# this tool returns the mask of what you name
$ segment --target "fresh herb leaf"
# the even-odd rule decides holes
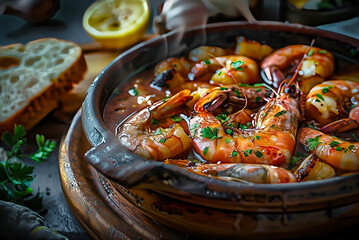
[[[197,129],[201,126],[200,125],[199,123],[196,123],[194,124],[190,127],[191,136],[192,134],[193,138],[195,134]]]
[[[322,88],[322,93],[324,94],[328,92],[332,87],[333,86],[326,86]]]
[[[137,89],[136,88],[132,88],[128,90],[128,93],[132,96],[138,96],[139,93]]]
[[[205,137],[210,139],[211,140],[215,139],[216,138],[221,138],[217,136],[218,132],[218,128],[213,128],[213,131],[208,125],[207,127],[202,129],[201,132],[202,133],[201,137]]]
[[[256,135],[255,137],[258,141],[260,138],[260,136]]]
[[[180,116],[178,115],[174,115],[169,117],[175,122],[179,122],[183,120],[184,119]]]
[[[233,150],[230,157],[232,158],[233,157],[238,155],[238,152],[235,150]]]
[[[220,123],[223,123],[229,120],[231,118],[226,116],[228,115],[224,113],[222,113],[216,116],[217,121],[218,120],[222,122]]]
[[[169,96],[167,96],[163,99],[162,100],[163,103],[167,101],[169,98]]]
[[[229,129],[226,129],[226,133],[230,135],[232,134],[233,130]]]
[[[165,138],[161,138],[159,142],[161,143],[165,143],[167,139]]]
[[[290,159],[288,167],[290,171],[291,170],[296,166],[296,164],[300,162],[302,160],[298,157],[294,156],[291,158]]]
[[[203,61],[205,65],[206,63],[207,65],[211,63],[211,61],[207,59]]]
[[[354,146],[355,145],[349,145],[348,148],[349,150],[353,150]]]
[[[319,135],[317,136],[313,139],[314,138],[310,138],[306,140],[306,143],[310,145],[308,147],[310,151],[314,151],[318,146],[320,144],[319,139],[320,136]]]
[[[260,92],[262,89],[261,88],[257,88],[256,91],[256,92]]]
[[[308,53],[307,56],[312,56],[313,55],[313,51],[315,51],[311,48]]]
[[[278,112],[273,116],[276,117],[277,117],[286,113],[288,111],[284,110],[282,110]]]
[[[208,151],[209,147],[205,147],[203,151],[203,154],[206,155]]]
[[[241,60],[237,60],[239,61],[233,62],[232,61],[230,65],[237,70],[243,70],[243,68],[241,67],[244,63],[245,62]]]
[[[220,90],[228,90],[228,88],[226,87],[220,87]]]
[[[345,148],[342,147],[336,147],[335,149],[336,151],[340,151]]]
[[[160,135],[162,132],[161,128],[157,128],[155,132],[151,133],[151,135]]]
[[[232,140],[230,139],[225,139],[225,142],[228,143]]]
[[[330,142],[329,144],[332,148],[340,144],[340,142],[334,141]]]
[[[255,102],[260,102],[261,101],[261,97],[256,96],[258,97],[255,98]]]
[[[256,151],[255,154],[258,158],[260,158],[264,155],[259,151]]]
[[[151,124],[153,125],[158,124],[159,121],[157,119],[153,118],[151,118]]]
[[[328,52],[325,50],[318,50],[317,52],[320,54],[326,54]]]
[[[240,93],[238,89],[234,89],[234,91],[237,97],[240,97]]]
[[[324,99],[321,94],[317,93],[316,95],[320,100],[324,101]]]
[[[218,74],[219,77],[222,73],[222,71],[219,71]]]

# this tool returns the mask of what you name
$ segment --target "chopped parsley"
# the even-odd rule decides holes
[[[247,157],[254,152],[253,151],[252,149],[250,149],[243,151],[244,150],[241,151],[245,157]]]
[[[239,128],[243,130],[248,129],[251,124],[251,122],[247,122],[246,124],[239,124],[238,127]]]
[[[233,130],[230,129],[226,129],[226,133],[230,135],[231,133],[232,135]]]
[[[311,48],[308,53],[307,56],[312,56],[313,55],[313,51],[315,51]]]
[[[233,157],[238,155],[238,152],[235,150],[233,150],[230,157],[232,158]]]
[[[230,139],[225,139],[225,142],[228,143],[232,140]]]
[[[317,93],[316,95],[320,100],[324,101],[324,99],[321,94]]]
[[[158,124],[159,121],[157,119],[153,118],[151,118],[151,123],[152,125],[157,124]]]
[[[203,154],[206,155],[208,151],[209,147],[205,147],[203,151]]]
[[[340,151],[345,148],[342,147],[336,147],[335,149],[336,151]]]
[[[257,96],[255,99],[256,102],[260,102],[261,101],[261,97]]]
[[[156,131],[151,134],[152,135],[158,135],[162,133],[161,128],[157,128]]]
[[[278,112],[273,116],[276,117],[277,117],[286,113],[288,111],[284,110],[282,110]]]
[[[255,137],[258,141],[260,138],[260,136],[256,135]]]
[[[224,113],[222,113],[218,115],[217,114],[216,119],[222,122],[223,123],[229,120],[231,118],[226,116],[228,115]]]
[[[162,143],[166,143],[164,142],[168,139],[164,138],[161,138],[159,142]]]
[[[242,70],[244,69],[241,67],[244,63],[244,61],[239,60],[235,62],[232,62],[230,65],[237,70],[241,71]]]
[[[252,86],[254,87],[258,87],[263,86],[263,83],[257,83]]]
[[[175,122],[179,122],[183,120],[184,119],[180,116],[178,115],[174,115],[169,117]]]
[[[326,86],[322,88],[322,93],[324,94],[328,92],[332,87],[333,86]]]
[[[264,155],[259,151],[256,151],[255,154],[258,158],[260,158]]]
[[[220,87],[220,90],[228,90],[228,88],[226,87]]]
[[[221,138],[217,136],[218,132],[218,128],[213,128],[213,131],[208,125],[207,127],[202,129],[201,132],[202,133],[201,137],[205,137],[210,139],[211,140],[215,139],[216,138]]]
[[[296,166],[296,164],[300,162],[302,160],[298,157],[294,156],[291,158],[290,159],[288,167],[290,171],[291,170]]]
[[[256,91],[256,92],[260,92],[262,89],[261,88],[257,88]]]
[[[136,88],[132,88],[128,90],[128,93],[132,96],[138,96],[139,93],[137,89]]]
[[[218,74],[219,77],[222,73],[222,71],[219,71]]]
[[[340,144],[340,143],[336,141],[333,141],[328,144],[332,147],[332,148]]]
[[[167,101],[166,100],[170,99],[169,98],[169,96],[166,96],[162,101],[163,103]]]
[[[237,97],[240,97],[240,93],[239,90],[235,89],[234,90],[234,91]]]
[[[354,146],[355,145],[349,145],[348,148],[349,150],[353,150]]]
[[[317,52],[320,54],[326,54],[328,52],[325,50],[318,50]]]
[[[207,65],[211,63],[210,60],[207,59],[203,61],[205,65],[206,63]]]
[[[310,151],[314,151],[318,146],[320,144],[319,139],[320,135],[316,136],[313,140],[313,138],[310,138],[306,140],[306,143],[310,145],[308,147]]]

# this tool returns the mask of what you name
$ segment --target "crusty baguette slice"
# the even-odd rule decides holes
[[[24,125],[27,130],[32,127],[51,111],[57,107],[59,99],[67,92],[72,89],[72,85],[81,81],[87,68],[86,63],[81,48],[72,42],[49,38],[47,39],[41,39],[30,42],[26,45],[16,44],[0,47],[0,134],[6,130],[11,131],[15,123]]]

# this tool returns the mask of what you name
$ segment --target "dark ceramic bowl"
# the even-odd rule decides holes
[[[194,206],[196,211],[209,212],[213,214],[202,215],[203,223],[213,220],[211,228],[206,228],[207,234],[213,236],[221,235],[227,228],[229,232],[225,237],[238,236],[263,236],[269,233],[283,234],[275,236],[288,236],[288,233],[297,233],[296,237],[304,235],[309,232],[314,233],[327,232],[359,221],[359,174],[333,178],[319,181],[285,184],[247,184],[235,182],[227,182],[198,175],[173,166],[145,159],[130,152],[120,144],[104,122],[103,115],[105,104],[114,89],[130,79],[133,74],[155,65],[159,61],[171,56],[185,55],[189,50],[201,45],[214,45],[234,48],[236,36],[242,36],[278,48],[291,44],[309,44],[313,38],[317,40],[315,46],[330,50],[336,57],[355,64],[359,64],[359,40],[330,32],[300,25],[266,22],[249,23],[245,22],[227,22],[189,29],[183,32],[173,32],[148,41],[136,46],[120,55],[101,72],[90,87],[82,108],[82,123],[86,136],[93,147],[86,154],[86,160],[105,176],[120,185],[118,190],[130,199],[132,195],[127,191],[120,191],[124,187],[140,193],[151,192],[156,196],[173,202],[178,206]],[[177,218],[167,212],[158,211],[150,204],[142,204],[143,211],[161,223],[169,225],[181,221],[178,230],[196,232],[199,219],[183,215]],[[241,228],[241,219],[254,224],[256,227],[250,230]],[[216,218],[227,216],[226,221],[215,222]]]

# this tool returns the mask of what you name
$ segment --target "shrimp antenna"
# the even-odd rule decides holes
[[[292,84],[292,83],[296,78],[298,74],[304,60],[308,55],[310,51],[311,51],[313,46],[315,42],[315,39],[313,38],[309,47],[307,51],[303,56],[298,65],[295,71],[295,72],[292,77],[288,83],[288,85]],[[282,84],[284,82],[283,80]]]
[[[227,69],[225,65],[220,62],[217,58],[217,57],[210,53],[206,53],[209,55],[213,58],[216,59],[217,62],[220,63],[221,66],[226,69],[229,75],[233,79],[236,84],[238,83],[234,77],[230,72],[229,69]]]

